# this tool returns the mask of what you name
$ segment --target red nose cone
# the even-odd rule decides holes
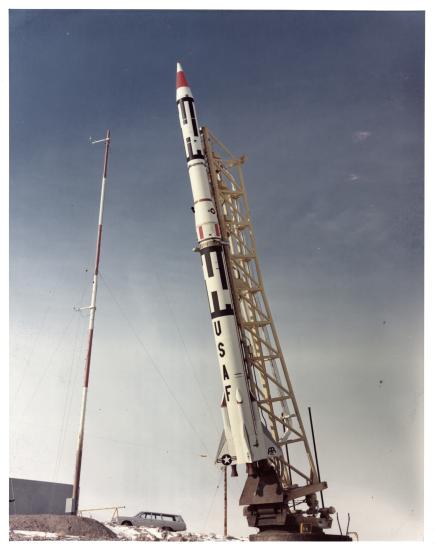
[[[186,78],[183,70],[180,64],[178,62],[177,66],[176,83],[176,88],[183,87],[189,87],[189,85]]]

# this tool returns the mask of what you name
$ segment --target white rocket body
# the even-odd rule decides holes
[[[234,311],[219,224],[208,177],[203,148],[195,111],[193,96],[180,64],[177,64],[177,103],[194,203],[195,222],[199,248],[207,291],[215,341],[223,387],[222,409],[224,426],[224,434],[219,447],[217,461],[227,465],[234,463],[252,463],[281,453],[280,449],[260,420],[258,405],[249,390],[244,358]]]

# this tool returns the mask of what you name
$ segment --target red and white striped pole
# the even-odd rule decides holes
[[[78,510],[80,481],[82,457],[86,408],[91,358],[93,339],[94,324],[96,308],[97,286],[98,281],[102,234],[104,205],[105,190],[107,175],[108,161],[110,141],[110,130],[107,130],[106,137],[101,140],[93,141],[93,143],[105,142],[105,148],[102,179],[98,227],[97,238],[95,267],[92,284],[91,303],[89,307],[79,309],[89,309],[90,311],[87,353],[84,374],[84,379],[82,396],[80,422],[77,448],[72,500],[71,514],[77,515]]]

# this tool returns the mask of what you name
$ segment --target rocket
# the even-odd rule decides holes
[[[249,375],[234,308],[234,298],[231,291],[225,258],[224,247],[214,199],[207,171],[206,161],[192,93],[181,65],[177,63],[176,96],[179,118],[183,136],[187,165],[193,197],[193,207],[198,245],[196,249],[200,253],[204,278],[208,297],[213,332],[223,387],[223,394],[221,407],[223,419],[224,430],[219,447],[216,461],[233,467],[232,475],[237,475],[235,464],[247,464],[248,472],[253,472],[252,463],[281,455],[281,450],[261,420],[257,401],[250,390]]]

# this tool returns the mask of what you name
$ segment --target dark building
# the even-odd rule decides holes
[[[13,478],[9,478],[9,514],[65,514],[66,499],[71,497],[72,493],[72,485],[42,481]]]

